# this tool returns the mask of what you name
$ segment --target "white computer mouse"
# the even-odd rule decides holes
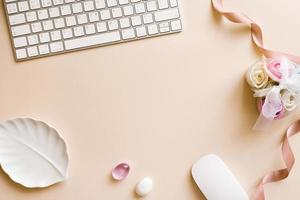
[[[203,157],[194,164],[192,168],[192,174],[193,178],[200,189],[205,196],[209,200],[249,200],[248,195],[238,182],[234,176],[222,160],[218,156],[214,155],[208,155]]]

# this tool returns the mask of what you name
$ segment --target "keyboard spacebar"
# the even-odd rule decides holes
[[[96,45],[108,43],[118,41],[121,39],[120,34],[118,31],[114,31],[116,32],[111,32],[95,35],[68,40],[65,40],[64,42],[66,51],[67,50],[68,50],[86,47],[94,45]]]

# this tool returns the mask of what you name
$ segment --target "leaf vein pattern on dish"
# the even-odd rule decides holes
[[[10,177],[14,181],[28,187],[45,187],[63,181],[67,176],[67,169],[69,160],[65,143],[55,129],[40,121],[36,121],[32,119],[24,118],[26,119],[19,119],[9,120],[0,124],[0,163],[3,169]]]

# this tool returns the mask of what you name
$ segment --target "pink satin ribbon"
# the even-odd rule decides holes
[[[290,60],[300,64],[300,57],[298,56],[293,55],[275,51],[267,49],[264,47],[263,40],[262,30],[258,24],[244,14],[240,13],[233,12],[229,12],[225,11],[223,5],[222,0],[212,0],[212,4],[215,10],[217,11],[229,20],[235,23],[239,23],[248,25],[251,29],[251,34],[252,40],[258,49],[265,57],[270,58],[280,58],[284,56],[288,58]]]
[[[265,199],[264,190],[264,185],[268,183],[280,181],[288,177],[289,174],[295,162],[295,159],[291,148],[289,142],[289,138],[296,134],[300,133],[300,120],[298,120],[290,126],[289,127],[283,139],[282,148],[282,156],[286,166],[286,168],[267,173],[268,174],[264,175],[259,184],[257,189],[251,198],[253,200],[263,200]]]
[[[293,124],[288,128],[283,140],[282,147],[282,156],[286,166],[285,168],[268,173],[262,178],[259,184],[257,189],[251,198],[253,200],[265,200],[264,189],[264,185],[268,183],[275,182],[282,180],[287,178],[295,162],[295,159],[293,153],[289,144],[289,138],[298,133],[300,133],[300,120]],[[268,58],[280,58],[284,56],[293,61],[300,64],[300,57],[280,52],[269,50],[264,47],[263,42],[263,38],[262,31],[259,25],[255,23],[255,22],[245,15],[240,13],[230,12],[225,11],[221,0],[212,0],[212,3],[215,10],[231,21],[235,23],[239,23],[248,25],[251,29],[251,34],[252,40],[256,46],[263,55]]]

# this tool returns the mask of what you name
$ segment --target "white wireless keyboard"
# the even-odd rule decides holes
[[[139,39],[166,34],[178,32],[182,30],[177,0],[3,0],[6,11],[7,19],[15,52],[15,57],[17,61],[29,59],[72,51],[81,49]]]

